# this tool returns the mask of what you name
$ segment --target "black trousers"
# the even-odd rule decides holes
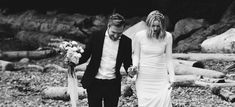
[[[120,90],[118,87],[117,79],[107,80],[95,79],[92,83],[87,89],[88,99],[88,103],[89,107],[102,107],[102,105],[104,104],[104,107],[117,107],[118,105],[119,96],[118,94]],[[102,103],[102,102],[105,102],[103,104]]]

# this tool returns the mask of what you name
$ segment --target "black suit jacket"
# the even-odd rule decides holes
[[[87,60],[91,57],[89,64],[88,64],[84,74],[81,81],[83,87],[85,88],[89,87],[95,78],[96,74],[97,75],[101,60],[103,49],[104,40],[105,34],[105,30],[104,30],[97,32],[94,36],[93,34],[89,40],[88,44],[86,44],[86,48],[85,49],[83,54],[82,52],[82,56],[79,61],[80,64],[87,62]],[[131,39],[124,35],[122,35],[120,41],[118,49],[118,54],[117,54],[115,70],[116,70],[115,75],[116,73],[116,79],[118,79],[119,88],[121,88],[121,79],[120,68],[122,65],[123,64],[126,71],[131,64],[132,66],[132,46]]]

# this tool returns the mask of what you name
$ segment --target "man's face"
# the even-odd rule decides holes
[[[154,34],[155,34],[159,35],[161,30],[161,26],[160,22],[156,20],[157,21],[154,21],[151,27],[152,31],[153,29]]]
[[[112,26],[112,25],[108,27],[108,33],[110,37],[113,41],[117,41],[121,36],[123,32],[124,28],[124,26],[118,27],[116,26]]]

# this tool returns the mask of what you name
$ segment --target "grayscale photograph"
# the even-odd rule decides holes
[[[235,0],[0,0],[0,107],[235,107]]]

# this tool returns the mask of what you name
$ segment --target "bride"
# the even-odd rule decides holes
[[[138,69],[137,72],[136,88],[138,101],[138,106],[141,107],[172,107],[171,100],[171,96],[170,96],[172,88],[171,87],[174,81],[174,75],[175,77],[172,61],[172,35],[168,32],[164,29],[166,29],[165,18],[162,13],[158,12],[160,11],[155,10],[155,11],[150,12],[148,16],[147,15],[146,23],[148,27],[148,29],[146,30],[142,30],[136,33],[134,41],[134,46],[133,62],[133,66],[131,72],[135,72],[136,67]]]

